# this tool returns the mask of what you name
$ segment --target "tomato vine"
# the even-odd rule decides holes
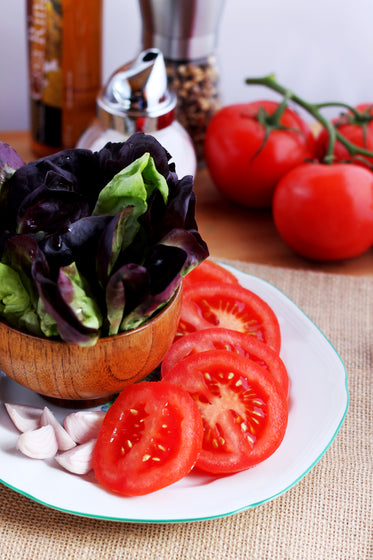
[[[373,152],[362,147],[352,143],[339,132],[337,127],[320,112],[321,109],[328,107],[342,107],[349,110],[352,114],[353,123],[363,125],[373,119],[373,115],[369,114],[368,111],[360,112],[346,103],[340,102],[311,103],[305,100],[286,87],[277,82],[275,75],[272,74],[267,76],[256,78],[246,78],[245,83],[249,85],[262,85],[284,96],[284,100],[290,100],[301,107],[319,122],[327,131],[329,136],[328,147],[322,163],[331,164],[335,161],[333,153],[336,139],[347,149],[350,156],[362,156],[373,157]],[[372,165],[362,158],[365,163],[372,169]]]

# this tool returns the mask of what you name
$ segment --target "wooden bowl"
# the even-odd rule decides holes
[[[174,338],[180,314],[182,298],[182,290],[181,285],[176,291],[171,301],[156,316],[140,327],[120,334],[99,339],[94,346],[84,347],[30,335],[11,327],[0,320],[0,369],[13,380],[25,387],[60,405],[81,408],[106,402],[128,385],[145,378],[160,364]]]

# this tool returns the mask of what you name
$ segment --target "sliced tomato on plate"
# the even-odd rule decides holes
[[[240,332],[218,327],[205,329],[196,331],[179,338],[172,344],[164,358],[161,367],[161,374],[162,378],[179,362],[190,355],[210,350],[225,350],[232,351],[245,356],[253,360],[269,371],[278,384],[287,395],[288,391],[289,382],[287,370],[284,363],[278,354],[269,346],[257,338]]]
[[[193,467],[201,450],[203,431],[201,417],[196,404],[186,391],[174,385],[162,382],[143,382],[129,386],[119,395],[106,414],[95,447],[93,465],[96,478],[105,487],[120,494],[128,496],[141,495],[155,491],[175,482],[188,474]]]
[[[198,406],[203,420],[204,430],[202,449],[196,464],[199,469],[216,474],[226,474],[242,471],[268,458],[279,447],[286,430],[288,414],[287,398],[267,370],[245,356],[224,350],[212,350],[189,356],[177,364],[165,375],[164,380],[188,391]]]
[[[281,349],[281,336],[279,322],[272,308],[261,298],[253,292],[239,285],[230,284],[208,281],[203,281],[185,288],[183,294],[183,302],[176,337],[182,336],[198,330],[214,327],[223,327],[250,335],[266,343],[278,353]]]
[[[238,279],[228,270],[222,266],[215,262],[209,259],[203,261],[184,277],[183,281],[184,287],[188,287],[190,284],[194,284],[201,281],[216,281],[233,284],[238,284]]]

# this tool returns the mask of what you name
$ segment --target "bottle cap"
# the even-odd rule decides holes
[[[136,59],[120,68],[109,78],[108,82],[102,89],[97,98],[97,115],[100,121],[104,126],[118,131],[126,135],[130,135],[138,131],[150,133],[170,125],[174,119],[174,111],[176,104],[176,96],[167,88],[167,74],[163,55],[159,49],[151,48],[140,53]]]

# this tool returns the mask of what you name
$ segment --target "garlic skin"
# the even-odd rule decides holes
[[[81,444],[85,443],[93,439],[97,438],[100,429],[104,418],[107,412],[102,411],[78,411],[69,414],[64,419],[63,424],[66,431],[76,443]]]
[[[36,429],[23,432],[18,438],[16,446],[19,451],[30,458],[39,459],[48,459],[54,457],[58,450],[58,444],[54,429],[50,424]]]
[[[65,451],[70,449],[76,446],[75,442],[59,422],[53,413],[48,407],[44,407],[40,420],[40,426],[50,425],[54,428],[57,441],[58,445],[58,450]]]
[[[94,439],[77,446],[56,456],[55,458],[56,462],[66,470],[74,474],[83,475],[89,473],[93,467],[93,455],[96,439]]]
[[[40,420],[43,410],[42,408],[26,405],[17,404],[9,403],[4,403],[5,408],[10,418],[15,426],[20,432],[24,432],[36,429],[40,427]]]

